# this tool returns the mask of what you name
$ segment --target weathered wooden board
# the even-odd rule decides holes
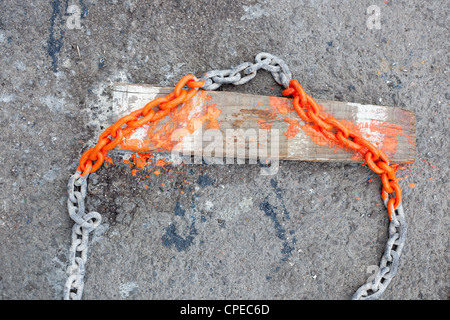
[[[282,160],[327,161],[362,161],[361,155],[344,148],[340,145],[325,138],[313,125],[307,124],[299,118],[292,106],[292,100],[287,98],[224,92],[204,91],[200,90],[192,101],[176,108],[164,119],[138,128],[125,138],[119,148],[126,150],[148,152],[153,151],[172,152],[181,148],[185,154],[196,152],[204,152],[209,155],[242,157],[247,158],[277,156]],[[316,100],[323,108],[322,113],[331,115],[367,139],[386,153],[392,162],[400,163],[414,160],[416,155],[415,128],[415,113],[400,108],[323,100]],[[116,83],[113,88],[113,121],[143,106],[155,98],[172,92],[173,88],[139,84]],[[218,154],[211,153],[211,148]],[[221,137],[222,143],[218,142]]]

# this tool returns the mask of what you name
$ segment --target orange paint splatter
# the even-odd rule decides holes
[[[258,118],[257,122],[260,126],[261,130],[262,129],[270,130],[273,124],[273,122],[267,123],[265,120],[259,119]]]
[[[105,155],[104,160],[106,163],[110,163],[110,164],[114,165],[112,158],[110,158],[106,156]]]
[[[415,184],[413,183],[411,183],[407,185],[409,186],[409,187],[413,189],[415,188]]]
[[[132,159],[134,163],[134,166],[139,169],[144,169],[145,165],[146,167],[153,157],[153,155],[148,153],[136,153],[132,155],[130,159]]]
[[[351,121],[345,120],[340,120],[340,122],[353,131],[374,144],[380,149],[384,151],[389,158],[393,156],[397,151],[397,143],[398,136],[404,136],[409,139],[411,138],[404,134],[401,126],[383,121],[375,120],[356,124]],[[353,152],[352,160],[363,161],[364,159],[361,153],[355,152],[342,144],[339,140],[330,140],[322,134],[318,125],[306,124],[301,127],[312,140],[315,143],[321,146],[328,145],[332,148],[335,153],[340,149]],[[334,117],[322,111],[321,114],[327,118],[334,119]],[[324,107],[319,106],[321,110]]]
[[[305,132],[312,140],[315,143],[321,146],[327,145],[328,144],[332,145],[333,142],[327,139],[321,132],[318,125],[304,124],[306,125],[301,126],[301,127]]]
[[[290,139],[294,138],[299,131],[299,121],[297,120],[292,120],[286,117],[286,118],[282,119],[286,122],[290,124],[289,125],[287,131],[282,134],[288,138],[286,139]]]
[[[208,121],[205,126],[206,126],[206,129],[214,129],[218,130],[219,128],[219,123],[216,119],[212,119]]]
[[[397,152],[398,136],[403,135],[404,137],[402,126],[390,123],[383,121],[375,120],[371,120],[371,121],[354,124],[350,122],[347,123],[348,127],[368,140],[374,142],[378,142],[378,148],[384,151],[385,154],[389,157],[391,157]]]
[[[127,160],[123,161],[131,167],[135,168],[131,171],[132,175],[138,177],[142,179],[149,178],[149,175],[147,174],[140,176],[139,177],[138,172],[145,169],[145,167],[152,165],[159,167],[167,171],[171,171],[163,167],[166,165],[170,164],[170,162],[165,161],[164,158],[160,159],[154,163],[153,160],[153,154],[147,153],[135,153]],[[152,173],[157,175],[161,174],[161,171],[157,170]]]
[[[159,159],[156,163],[155,165],[158,166],[162,167],[163,166],[171,163],[169,162],[164,161],[164,158],[161,159]]]
[[[282,98],[270,96],[269,99],[269,105],[272,110],[273,108],[273,112],[275,113],[277,112],[284,115],[288,114],[293,109],[291,105],[291,100],[286,98]]]
[[[221,112],[214,104],[206,105],[211,98],[206,91],[201,90],[189,101],[178,107],[172,109],[168,112],[167,116],[161,119],[147,124],[140,128],[132,129],[124,131],[124,138],[120,145],[121,149],[144,152],[157,151],[170,151],[176,145],[182,141],[183,137],[194,132],[206,123],[207,128],[219,129],[219,125],[217,118]],[[179,129],[187,129],[183,131]]]

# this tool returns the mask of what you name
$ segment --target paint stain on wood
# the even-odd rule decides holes
[[[284,115],[288,114],[289,112],[294,110],[291,103],[290,99],[270,96],[269,99],[269,105],[272,110],[275,114],[278,113]]]
[[[288,123],[289,123],[289,125],[287,131],[283,133],[284,137],[285,135],[287,139],[291,139],[294,138],[299,131],[300,129],[299,125],[299,121],[294,119],[295,120],[292,120],[287,117],[283,120]]]
[[[222,111],[214,104],[204,106],[208,100],[208,91],[201,91],[182,106],[172,109],[165,118],[147,124],[142,127],[131,130],[125,135],[123,140],[120,145],[121,149],[144,152],[161,151],[171,151],[177,145],[182,144],[183,138],[190,134],[192,134],[205,124],[207,129],[219,129],[219,125],[217,118]]]
[[[297,156],[320,154],[322,160],[329,158],[363,161],[362,155],[347,148],[337,139],[329,140],[321,131],[317,125],[305,122],[299,118],[292,106],[292,99],[276,97],[264,97],[231,93],[199,91],[191,101],[170,111],[166,118],[133,130],[128,131],[121,145],[122,149],[144,152],[163,151],[172,151],[175,145],[182,146],[183,138],[192,134],[202,127],[208,129],[218,129],[224,132],[229,128],[238,129],[264,129],[269,131],[278,130],[282,138],[281,143],[282,148],[280,156],[293,159]],[[340,119],[349,119],[339,121],[355,132],[363,137],[385,152],[387,156],[395,161],[399,158],[411,160],[411,150],[415,150],[414,123],[414,118],[404,110],[397,112],[382,106],[366,106],[358,104],[336,102],[324,100],[320,103],[329,108]],[[323,106],[319,105],[322,116],[329,118],[334,118],[325,112]],[[175,135],[176,129],[183,129]],[[217,106],[222,106],[223,112]],[[171,88],[166,88],[168,93]],[[412,146],[408,147],[409,142]]]
[[[272,128],[273,124],[273,122],[271,122],[269,123],[262,119],[258,119],[257,122],[259,124],[259,128],[262,129],[270,130]]]

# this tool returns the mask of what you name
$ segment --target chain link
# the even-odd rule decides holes
[[[68,194],[68,199],[67,204],[70,218],[75,222],[72,228],[72,243],[69,252],[69,266],[67,270],[68,275],[64,288],[64,300],[77,300],[81,299],[84,285],[85,267],[87,259],[89,244],[89,234],[97,228],[101,222],[101,215],[97,212],[92,212],[86,213],[84,200],[86,196],[87,186],[87,179],[88,175],[82,176],[80,171],[78,171],[70,177],[67,188]]]
[[[380,176],[383,184],[382,197],[388,210],[390,221],[389,236],[378,272],[356,291],[352,299],[376,299],[381,296],[397,272],[401,253],[405,242],[407,226],[401,201],[401,191],[393,168],[389,166],[389,160],[384,153],[376,148],[369,142],[347,128],[336,119],[324,117],[320,112],[317,103],[308,95],[304,91],[298,82],[292,79],[291,73],[285,62],[281,59],[268,53],[261,52],[255,58],[255,63],[245,62],[226,70],[213,70],[206,73],[199,79],[192,75],[188,75],[182,78],[176,86],[174,91],[168,95],[151,101],[145,106],[120,119],[102,133],[96,146],[84,152],[79,162],[76,173],[70,177],[67,188],[69,216],[75,223],[72,229],[72,244],[70,248],[69,260],[70,264],[67,270],[69,275],[64,288],[64,299],[81,299],[84,283],[85,267],[87,259],[89,234],[101,224],[101,215],[96,212],[85,213],[85,200],[87,189],[87,179],[89,174],[97,170],[106,158],[107,152],[119,144],[125,135],[133,129],[151,121],[156,121],[166,116],[172,108],[190,100],[196,93],[199,88],[206,90],[215,90],[223,84],[241,85],[248,82],[255,77],[258,70],[263,69],[271,72],[274,79],[277,83],[285,87],[284,96],[294,95],[293,107],[304,121],[316,123],[326,137],[363,154],[369,167]],[[188,93],[182,88],[186,85],[192,89]],[[389,198],[388,193],[395,193],[395,198]],[[152,110],[159,105],[159,111]]]
[[[397,209],[390,208],[393,212],[391,215],[392,219],[389,228],[389,236],[380,262],[378,271],[375,273],[374,277],[370,277],[366,283],[360,287],[358,289],[352,297],[353,300],[374,300],[381,297],[394,276],[395,276],[398,270],[400,257],[405,243],[407,230],[407,225],[402,204],[400,204]],[[384,199],[384,204],[388,209],[388,199]]]
[[[402,202],[402,193],[395,172],[394,166],[389,166],[389,160],[383,151],[379,150],[371,143],[355,132],[346,127],[339,121],[330,116],[324,116],[321,112],[319,106],[312,97],[307,94],[297,80],[292,79],[288,87],[283,92],[284,96],[293,95],[293,106],[298,115],[306,122],[314,123],[319,129],[322,134],[330,140],[341,144],[346,147],[362,154],[369,168],[380,176],[382,183],[382,190],[381,195],[388,212],[389,218],[391,222],[389,229],[389,237],[385,247],[385,251],[381,259],[380,265],[378,270],[374,276],[369,278],[366,284],[359,288],[352,299],[378,299],[383,293],[395,275],[398,268],[400,255],[406,238],[406,222]],[[393,195],[389,199],[389,194]]]
[[[281,59],[269,53],[261,52],[255,58],[255,63],[245,62],[229,69],[221,70],[212,70],[205,73],[199,80],[206,81],[204,85],[201,88],[205,90],[216,90],[223,84],[243,85],[253,79],[256,75],[258,70],[263,69],[270,72],[277,83],[287,88],[292,77],[292,75],[286,63]],[[240,72],[242,72],[246,76],[241,76]]]

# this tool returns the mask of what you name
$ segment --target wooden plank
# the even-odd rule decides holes
[[[264,153],[264,148],[269,156],[272,150],[282,160],[325,161],[363,161],[362,156],[324,138],[315,126],[306,123],[299,118],[292,106],[290,98],[254,95],[229,92],[204,91],[200,90],[192,101],[176,108],[164,119],[136,129],[123,140],[120,149],[144,152],[158,151],[163,152],[173,152],[174,147],[178,149],[182,147],[184,153],[204,152],[212,149],[212,144],[205,140],[208,134],[216,133],[216,137],[222,136],[223,155],[248,158],[253,158]],[[414,161],[416,155],[415,128],[415,114],[405,109],[345,102],[341,102],[317,99],[318,104],[323,107],[322,113],[331,115],[353,129],[386,153],[393,163],[400,163]],[[135,110],[141,108],[149,101],[172,92],[173,88],[139,84],[116,83],[113,88],[113,114],[111,122]],[[232,154],[230,147],[234,141],[237,146]],[[242,142],[245,137],[253,143]],[[219,142],[215,151],[221,150]],[[175,136],[182,139],[173,141]],[[258,148],[255,153],[255,142]]]

